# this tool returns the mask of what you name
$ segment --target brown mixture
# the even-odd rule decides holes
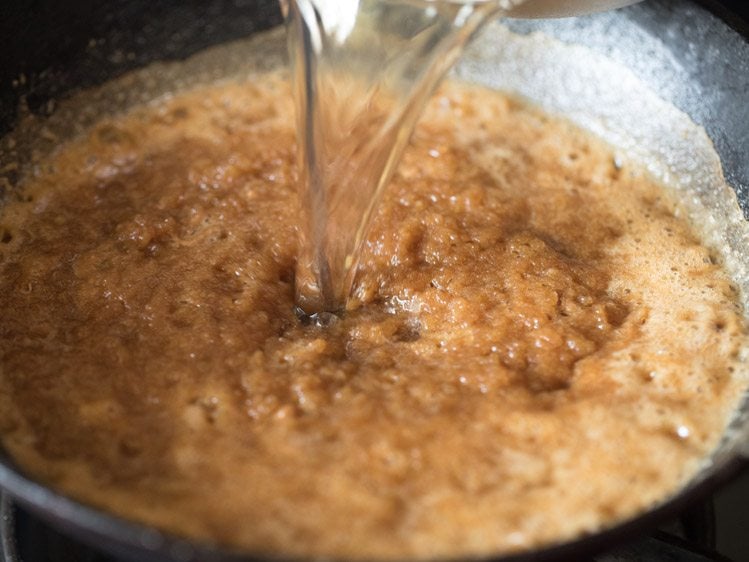
[[[327,329],[301,323],[293,311],[295,239],[293,118],[287,84],[270,75],[251,85],[223,84],[182,94],[97,125],[86,137],[62,147],[0,216],[0,428],[4,445],[28,472],[80,500],[171,532],[255,552],[364,558],[458,556],[528,548],[590,532],[645,509],[678,489],[716,444],[746,383],[735,358],[748,339],[735,291],[728,276],[681,218],[665,191],[634,168],[616,165],[611,150],[569,125],[494,92],[450,83],[435,96],[390,187],[369,238],[350,311]]]

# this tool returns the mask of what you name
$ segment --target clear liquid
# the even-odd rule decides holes
[[[333,10],[318,9],[310,0],[292,0],[287,6],[289,42],[298,119],[302,218],[296,280],[297,305],[307,314],[343,310],[354,280],[360,250],[375,207],[398,162],[427,99],[441,78],[458,58],[465,44],[481,24],[500,10],[495,2],[483,2],[470,6],[447,1],[411,0],[354,0],[336,2]]]

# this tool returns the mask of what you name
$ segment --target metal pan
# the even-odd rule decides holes
[[[0,36],[4,38],[0,62],[0,135],[11,130],[16,120],[18,103],[23,98],[32,112],[44,115],[54,108],[50,101],[98,84],[153,61],[182,59],[206,47],[239,38],[282,23],[276,0],[192,0],[178,3],[167,0],[121,0],[105,3],[82,0],[63,3],[39,0],[30,8],[26,2],[13,2],[0,8]],[[682,0],[652,0],[615,12],[571,20],[507,22],[518,45],[527,45],[537,35],[521,36],[539,31],[556,40],[583,48],[590,65],[613,64],[643,88],[648,88],[654,105],[667,103],[676,119],[689,119],[706,131],[706,159],[719,158],[727,186],[734,190],[744,217],[749,216],[749,28],[740,14],[711,1],[706,4]],[[186,541],[85,506],[29,478],[4,452],[0,451],[0,485],[5,493],[59,529],[125,560],[231,561],[259,558]],[[720,486],[749,464],[749,407],[746,403],[708,468],[675,497],[636,518],[572,542],[507,557],[502,561],[580,559],[656,526]],[[494,86],[509,87],[554,110],[577,111],[546,86],[532,85],[533,71],[509,84],[499,76],[486,78]],[[457,72],[470,79],[483,57],[480,45]],[[491,33],[509,33],[491,25],[481,41],[491,41]],[[622,93],[625,99],[639,100],[639,91]],[[584,111],[577,120],[595,130],[594,121],[585,122]],[[655,138],[647,138],[656,151],[662,148]],[[606,92],[616,92],[616,85],[608,84]]]

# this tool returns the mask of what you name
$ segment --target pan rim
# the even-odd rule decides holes
[[[139,560],[175,560],[181,562],[203,561],[208,562],[256,562],[267,560],[282,562],[303,562],[311,559],[241,551],[220,545],[197,541],[159,530],[108,512],[49,488],[25,475],[5,453],[0,450],[0,506],[7,504],[9,498],[17,502],[54,527],[87,544],[118,556],[128,557],[137,554]],[[738,454],[726,459],[714,468],[651,509],[624,520],[619,521],[592,534],[583,535],[569,541],[549,544],[534,550],[469,558],[476,562],[541,562],[595,555],[653,529],[689,507],[704,499],[721,486],[725,485],[749,468],[749,459]],[[433,562],[459,562],[453,558],[435,558]]]

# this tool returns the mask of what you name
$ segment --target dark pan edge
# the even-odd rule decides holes
[[[733,0],[730,8],[725,3],[718,0],[698,0],[698,3],[728,25],[735,31],[749,39],[749,4],[737,0]]]
[[[56,528],[94,547],[125,560],[193,562],[255,562],[263,560],[282,562],[294,562],[301,559],[235,552],[217,546],[193,542],[113,515],[79,502],[42,485],[23,474],[4,453],[0,451],[0,487],[13,499]],[[570,542],[547,546],[537,550],[497,557],[486,557],[474,559],[497,562],[545,562],[553,560],[579,559],[597,554],[644,533],[669,520],[688,507],[702,500],[719,487],[727,483],[749,467],[749,460],[735,455],[682,490],[675,496],[651,510],[592,535],[584,536]],[[452,562],[448,558],[440,562]]]

